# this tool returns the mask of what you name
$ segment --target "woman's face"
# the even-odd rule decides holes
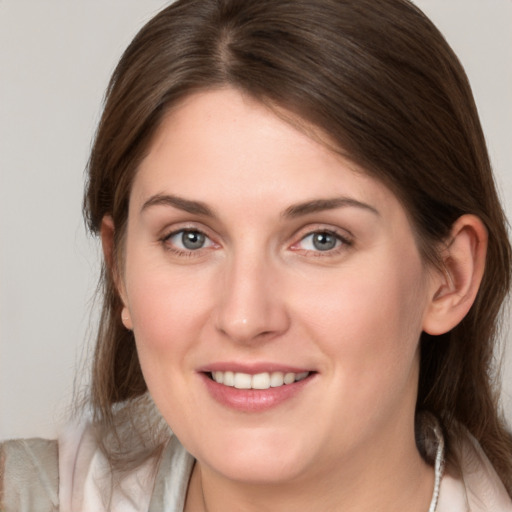
[[[205,468],[232,479],[256,482],[287,481],[335,469],[344,464],[387,453],[390,447],[413,445],[413,421],[418,379],[418,341],[433,292],[428,270],[422,262],[405,210],[387,188],[253,100],[229,88],[192,95],[167,116],[135,178],[131,195],[121,292],[128,314],[124,323],[134,331],[141,365],[150,393],[172,430]]]

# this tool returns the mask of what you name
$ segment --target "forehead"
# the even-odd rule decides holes
[[[166,115],[151,144],[147,155],[140,165],[133,187],[133,199],[139,203],[152,194],[175,193],[210,203],[226,204],[236,200],[247,209],[259,199],[273,200],[281,206],[305,199],[348,194],[357,199],[381,203],[393,196],[387,188],[338,152],[332,151],[333,143],[325,134],[288,112],[269,107],[233,89],[221,89],[193,94],[178,104]]]

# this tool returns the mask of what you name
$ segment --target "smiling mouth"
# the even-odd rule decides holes
[[[247,373],[227,371],[214,371],[207,374],[212,380],[227,387],[233,387],[239,389],[248,389],[263,390],[271,388],[276,388],[292,384],[305,379],[313,373],[308,371],[298,373],[288,372],[265,372],[252,375]]]

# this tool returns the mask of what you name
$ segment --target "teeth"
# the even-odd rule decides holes
[[[222,382],[224,385],[233,387],[235,382],[234,379],[234,373],[230,371],[226,371],[228,372],[224,372],[224,375],[222,379],[221,377]],[[221,374],[221,376],[223,372],[216,372],[217,374]]]
[[[305,379],[309,374],[310,373],[306,371],[301,373],[296,374],[295,381],[299,381]]]
[[[252,376],[251,385],[252,389],[268,389],[270,386],[270,377],[269,373],[261,373]]]
[[[290,384],[294,382],[295,380],[295,374],[293,373],[286,373],[284,376],[284,384]]]
[[[273,372],[270,376],[270,386],[273,387],[279,387],[283,385],[284,383],[284,377],[283,373],[279,372]]]
[[[251,389],[252,385],[252,379],[251,375],[242,373],[235,373],[234,376],[234,387],[238,389]]]
[[[239,389],[256,389],[263,390],[272,387],[278,387],[291,384],[304,379],[309,375],[309,372],[294,373],[290,372],[285,373],[281,372],[266,372],[253,375],[239,372],[234,372],[228,371],[224,372],[220,371],[211,372],[211,377],[215,382]]]

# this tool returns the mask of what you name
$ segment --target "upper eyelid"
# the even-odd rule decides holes
[[[300,240],[302,240],[310,236],[321,233],[326,233],[334,236],[342,241],[347,242],[351,241],[350,240],[348,236],[345,236],[336,231],[330,230],[315,230],[305,234],[305,235],[300,238]]]
[[[337,238],[337,239],[341,244],[343,246],[352,246],[353,242],[350,238],[343,236],[336,232],[328,230],[317,230],[307,233],[298,239],[298,241],[293,243],[291,247],[298,245],[309,237],[319,233],[327,233]],[[327,253],[336,250],[335,248],[324,252]]]
[[[163,239],[168,239],[180,233],[187,232],[196,232],[201,234],[208,238],[211,238],[206,232],[200,229],[192,228],[188,228],[184,228],[174,229],[163,235]]]
[[[316,233],[320,233],[324,232],[331,233],[336,236],[343,240],[350,242],[354,240],[355,236],[347,229],[333,226],[328,224],[311,224],[296,231],[292,238],[297,238],[300,240],[308,236]]]
[[[158,237],[161,239],[167,239],[181,232],[198,232],[204,235],[209,238],[212,238],[211,234],[209,229],[188,223],[184,223],[180,226],[171,225],[164,228],[160,230],[161,235]]]

